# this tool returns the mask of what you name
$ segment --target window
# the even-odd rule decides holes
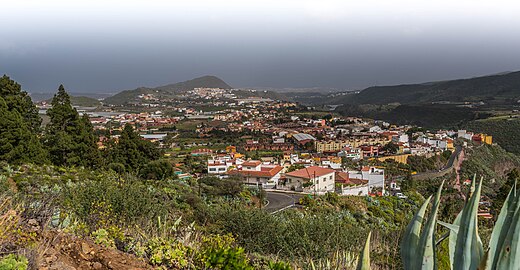
[[[212,172],[216,171],[216,168],[210,168],[209,171],[214,171]]]

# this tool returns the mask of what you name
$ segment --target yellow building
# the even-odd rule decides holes
[[[379,144],[381,145],[385,145],[391,141],[386,137],[369,137],[367,138],[350,138],[345,140],[325,141],[315,141],[315,148],[316,152],[320,153],[325,152],[335,152],[339,151],[345,147],[350,146],[356,148],[363,145],[375,145]]]
[[[453,140],[449,139],[451,140],[446,140],[447,146],[447,150],[453,151],[455,149],[454,145]]]
[[[315,141],[315,149],[318,153],[327,152],[335,152],[339,151],[343,148],[349,144],[345,141]]]
[[[388,160],[391,159],[397,162],[405,164],[407,163],[407,158],[412,154],[403,154],[401,155],[396,155],[388,156],[378,157],[377,160],[382,161]]]
[[[226,147],[226,152],[229,153],[236,153],[236,147],[231,145]]]
[[[493,143],[493,139],[491,135],[484,134],[480,134],[482,142],[486,144],[492,145],[491,144]]]

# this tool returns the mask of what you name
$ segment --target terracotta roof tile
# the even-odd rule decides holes
[[[234,175],[238,175],[250,177],[269,177],[269,178],[273,177],[280,172],[283,168],[284,167],[279,166],[275,166],[273,167],[263,167],[262,166],[261,171],[252,171],[246,170],[248,171],[238,170],[233,170],[228,172],[229,174]]]
[[[289,176],[308,179],[321,176],[335,172],[336,171],[332,169],[315,166],[310,166],[312,167],[305,168],[291,172],[285,174]]]
[[[255,167],[261,164],[263,162],[255,160],[249,160],[251,161],[247,161],[243,163],[242,162],[242,166],[246,166]]]

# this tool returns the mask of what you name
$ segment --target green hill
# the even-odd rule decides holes
[[[96,107],[101,105],[101,102],[97,99],[89,97],[83,96],[72,96],[71,94],[70,99],[73,106],[90,107]],[[45,100],[44,101],[50,104],[52,100],[52,98],[50,98]]]
[[[154,88],[142,87],[132,90],[126,90],[119,93],[111,97],[106,98],[104,102],[108,104],[119,105],[135,100],[139,95],[144,94],[156,94],[168,96],[182,93],[186,91],[201,87],[229,89],[233,88],[225,82],[219,78],[215,76],[205,76],[186,81],[157,87]]]
[[[212,88],[230,89],[233,88],[221,79],[215,76],[205,76],[186,81],[167,85],[154,88],[154,90],[160,90],[172,92],[191,90],[195,88],[203,87]]]
[[[70,96],[72,105],[76,106],[91,107],[95,107],[101,105],[101,103],[98,99],[82,96]]]
[[[502,119],[494,119],[474,121],[468,123],[465,127],[469,130],[489,134],[493,136],[493,140],[501,146],[508,151],[513,153],[520,154],[520,143],[518,139],[520,128],[520,119],[514,118],[506,118]]]
[[[411,104],[416,104],[446,101],[453,102],[479,102],[477,101],[508,103],[516,102],[520,97],[520,72],[512,72],[510,73],[455,80],[417,84],[410,84],[390,86],[378,86],[370,87],[362,91],[358,94],[344,99],[339,103],[354,104],[386,104],[390,103]]]
[[[520,95],[520,72],[512,72],[493,75],[464,79],[416,84],[412,84],[388,86],[378,86],[370,87],[357,94],[347,95],[334,100],[334,104],[344,104],[336,110],[343,114],[363,116],[390,121],[395,123],[420,125],[429,128],[454,128],[464,126],[467,122],[488,117],[493,110],[513,107],[519,105]]]

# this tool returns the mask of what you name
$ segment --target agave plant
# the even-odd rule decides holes
[[[435,227],[437,219],[437,215],[440,202],[440,197],[444,181],[439,188],[435,197],[435,199],[427,221],[424,218],[426,210],[431,200],[431,196],[426,200],[418,211],[414,216],[407,227],[401,246],[401,254],[403,261],[404,269],[436,269],[437,260],[435,256],[436,252],[435,237]]]
[[[349,251],[344,250],[342,251],[336,251],[331,257],[314,261],[315,260],[310,260],[308,264],[310,270],[332,270],[355,269],[358,258],[358,254],[354,254]],[[307,269],[305,266],[301,269]]]
[[[511,190],[501,210],[491,236],[489,246],[485,251],[478,232],[478,222],[477,217],[482,185],[482,178],[477,184],[474,176],[471,187],[469,197],[464,207],[452,224],[436,221],[442,184],[437,193],[428,220],[424,219],[426,209],[430,202],[431,197],[427,199],[415,215],[408,226],[401,245],[401,255],[405,269],[421,269],[425,270],[436,269],[437,262],[435,248],[442,240],[435,242],[435,222],[449,229],[449,250],[451,269],[456,270],[474,270],[479,269],[483,270],[500,269],[520,269],[520,256],[516,256],[520,251],[520,196],[517,192],[516,183]]]
[[[357,270],[370,270],[370,242],[371,232],[369,232],[367,238],[365,245],[362,251],[358,261]]]

